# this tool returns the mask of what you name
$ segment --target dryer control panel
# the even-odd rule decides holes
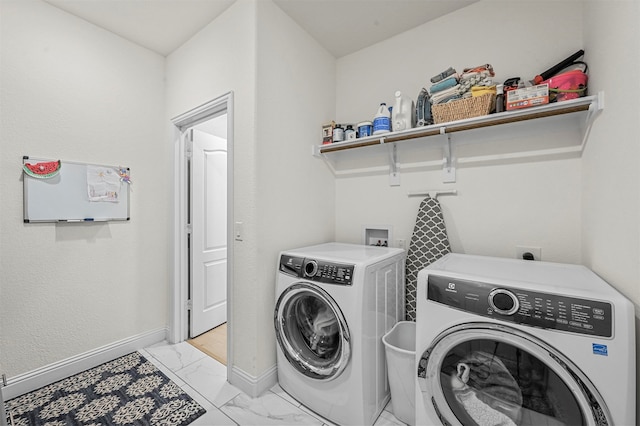
[[[312,281],[330,284],[347,285],[352,285],[355,266],[348,264],[342,264],[313,259],[285,255],[281,255],[279,271],[296,277],[305,278]]]
[[[613,337],[613,309],[611,303],[606,302],[546,293],[517,288],[513,288],[486,283],[435,275],[428,275],[427,299],[467,312],[508,322],[549,329],[555,329],[567,332],[611,338]]]

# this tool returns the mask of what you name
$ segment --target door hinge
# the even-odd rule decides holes
[[[190,129],[187,134],[187,136],[185,142],[185,157],[188,159],[192,158],[193,146],[193,129]]]
[[[191,224],[187,224],[185,228],[187,234],[191,234],[192,232],[192,226]]]
[[[188,310],[192,310],[193,308],[193,303],[191,299],[186,301],[186,309]]]

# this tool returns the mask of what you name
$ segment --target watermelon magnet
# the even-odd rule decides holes
[[[23,166],[23,169],[26,174],[32,177],[40,179],[45,179],[50,178],[55,176],[59,173],[61,166],[61,161],[59,160],[57,161],[41,162],[34,164],[25,163]]]

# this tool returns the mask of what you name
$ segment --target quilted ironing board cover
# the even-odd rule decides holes
[[[416,300],[417,278],[419,271],[451,251],[440,204],[435,198],[427,197],[421,203],[418,212],[406,259],[406,319],[410,321],[416,321]]]

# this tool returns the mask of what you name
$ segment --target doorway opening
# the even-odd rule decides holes
[[[226,366],[227,364],[227,324],[226,322],[194,338],[187,340],[190,344]]]
[[[173,119],[175,140],[174,155],[175,184],[174,211],[174,282],[172,296],[172,313],[168,340],[172,343],[187,341],[228,366],[231,359],[231,290],[233,283],[233,181],[233,96],[231,92]],[[213,349],[207,349],[210,343],[212,334],[215,338]]]

